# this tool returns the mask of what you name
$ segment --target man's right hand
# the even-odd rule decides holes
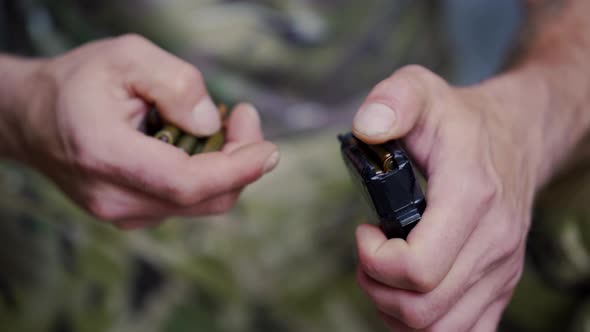
[[[387,324],[395,331],[493,331],[518,281],[523,267],[525,239],[530,223],[532,199],[540,177],[539,170],[544,159],[540,158],[542,125],[543,121],[542,102],[527,104],[520,98],[509,99],[507,91],[524,91],[517,80],[509,78],[463,89],[449,86],[444,80],[424,68],[412,66],[403,68],[375,87],[357,114],[354,124],[354,132],[359,139],[372,144],[403,138],[406,147],[428,178],[427,198],[428,204],[422,219],[408,236],[407,242],[399,239],[388,240],[377,227],[366,225],[359,226],[357,233],[359,263],[358,278],[360,285],[376,304]]]
[[[10,101],[0,115],[7,120],[2,127],[3,150],[8,156],[28,163],[48,176],[74,200],[96,216],[125,229],[145,227],[172,215],[200,216],[224,212],[232,207],[243,188],[274,168],[279,158],[277,146],[264,140],[257,111],[248,104],[238,105],[227,122],[227,142],[222,151],[190,157],[180,150],[143,134],[137,130],[151,103],[155,104],[164,118],[189,133],[199,136],[210,135],[220,129],[221,123],[217,109],[208,95],[200,72],[193,66],[167,53],[140,36],[128,35],[122,37],[91,43],[54,59],[37,61],[7,60],[20,69],[18,75],[5,74],[4,78],[16,77]]]

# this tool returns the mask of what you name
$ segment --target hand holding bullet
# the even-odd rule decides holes
[[[165,124],[161,129],[160,127],[154,136],[157,139],[169,144],[176,146],[190,155],[218,151],[222,148],[225,142],[225,129],[223,128],[212,136],[199,138],[190,134],[183,132],[175,126],[170,124]],[[159,123],[162,127],[162,122],[157,113],[153,108],[148,114],[147,122],[152,128]],[[228,108],[222,104],[218,108],[222,121],[226,120],[228,113]]]

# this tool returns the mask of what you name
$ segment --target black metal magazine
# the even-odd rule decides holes
[[[350,172],[353,179],[359,186],[371,209],[374,213],[385,235],[389,238],[401,238],[405,239],[413,228],[420,220],[426,207],[426,201],[417,179],[411,162],[407,154],[397,140],[378,145],[368,145],[356,138],[352,133],[343,135],[339,136],[343,158]]]

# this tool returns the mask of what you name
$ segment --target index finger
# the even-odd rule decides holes
[[[480,180],[484,177],[469,167],[464,171],[452,162],[448,162],[430,175],[427,195],[428,205],[422,219],[409,235],[407,242],[400,239],[388,240],[378,228],[364,225],[357,229],[357,238],[359,258],[363,270],[374,279],[392,287],[425,293],[432,291],[439,285],[452,268],[459,254],[481,217],[489,207],[493,194],[489,188],[494,188]]]
[[[106,139],[109,152],[103,157],[102,174],[114,181],[140,190],[166,200],[185,206],[194,205],[210,197],[215,196],[241,188],[255,181],[275,166],[278,161],[278,149],[273,143],[263,141],[247,145],[229,153],[225,152],[208,153],[191,157],[177,148],[154,139],[128,127],[122,127],[111,131],[111,136],[117,139]]]
[[[142,99],[155,104],[165,119],[181,128],[185,131],[197,136],[206,136],[211,135],[218,131],[221,125],[221,121],[217,108],[209,96],[201,72],[191,64],[163,50],[141,36],[135,35],[127,35],[117,39],[120,45],[119,50],[126,60],[121,72],[123,83],[133,95],[139,95]]]

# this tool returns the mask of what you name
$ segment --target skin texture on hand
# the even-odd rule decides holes
[[[517,133],[504,129],[513,126],[511,118],[497,118],[493,110],[496,105],[491,98],[476,91],[453,89],[437,76],[420,67],[405,67],[376,87],[355,119],[355,134],[364,140],[374,143],[405,136],[405,145],[428,176],[427,200],[428,206],[421,221],[413,230],[406,241],[399,239],[387,240],[377,227],[365,225],[358,228],[357,235],[359,262],[358,279],[361,286],[375,303],[387,322],[395,331],[420,330],[428,329],[436,331],[468,331],[484,315],[493,324],[497,323],[501,310],[492,310],[487,308],[506,305],[520,276],[524,254],[525,235],[528,229],[533,195],[535,172],[528,158],[533,156],[509,145],[518,139]],[[380,117],[379,125],[388,123],[392,125],[389,129],[372,132],[375,117]],[[390,114],[395,114],[395,118],[387,119]]]
[[[0,103],[4,121],[1,127],[4,155],[26,162],[48,176],[75,201],[99,218],[126,229],[139,228],[159,223],[164,218],[170,216],[200,216],[225,212],[233,206],[243,188],[274,168],[279,160],[277,147],[263,138],[258,114],[250,104],[238,105],[227,122],[227,142],[222,151],[190,157],[177,148],[145,135],[137,130],[151,103],[155,104],[166,120],[197,136],[209,135],[220,129],[221,121],[216,107],[208,96],[201,74],[191,65],[165,52],[140,36],[128,35],[86,45],[60,57],[43,61],[3,60],[21,66],[20,75],[13,75],[5,69],[3,77],[13,78],[19,88],[9,102]],[[7,96],[9,88],[2,87],[3,96]]]
[[[375,87],[355,117],[354,130],[356,136],[369,143],[379,143],[402,137],[406,146],[428,178],[427,198],[428,206],[421,221],[409,235],[407,242],[399,239],[387,240],[377,227],[363,224],[356,233],[359,259],[358,280],[361,287],[375,303],[385,322],[394,331],[494,331],[521,275],[534,195],[560,165],[590,127],[590,112],[587,105],[590,88],[588,81],[590,42],[587,36],[590,26],[580,13],[589,8],[588,1],[574,0],[564,10],[561,21],[548,26],[544,34],[531,44],[527,57],[507,73],[470,88],[455,88],[424,68],[413,66],[403,68]]]

